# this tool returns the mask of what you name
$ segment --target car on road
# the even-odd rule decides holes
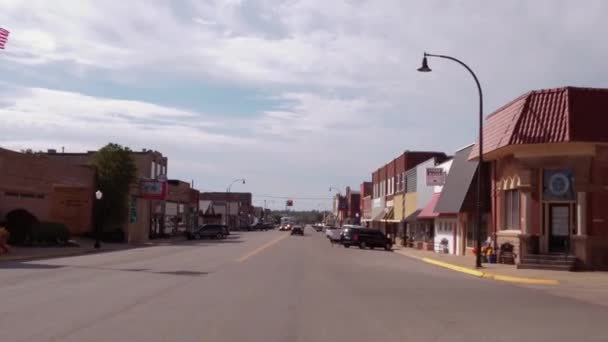
[[[190,240],[206,238],[210,238],[223,239],[229,234],[228,227],[224,225],[214,224],[206,224],[186,232],[186,237]]]
[[[291,235],[299,235],[303,236],[304,234],[304,230],[303,226],[299,225],[296,225],[292,227],[291,231]]]
[[[332,244],[335,243],[339,243],[340,241],[340,234],[342,229],[338,227],[334,226],[327,226],[325,230],[326,237],[329,239]]]
[[[281,226],[279,229],[281,231],[287,231],[292,229],[292,224],[288,224],[290,223],[282,225]]]
[[[340,235],[340,242],[345,248],[349,248],[351,246],[357,246],[362,249],[368,248],[372,249],[377,247],[382,248],[388,251],[392,250],[392,242],[385,234],[378,230],[366,228],[345,228]]]

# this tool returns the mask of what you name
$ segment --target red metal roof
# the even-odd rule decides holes
[[[510,145],[573,142],[577,141],[598,142],[608,142],[608,130],[602,128],[608,124],[608,89],[565,87],[532,91],[521,96],[495,111],[486,118],[483,130],[484,144],[483,149],[485,154]],[[478,157],[478,144],[471,151],[470,159]]]

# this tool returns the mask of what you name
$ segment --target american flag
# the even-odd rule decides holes
[[[4,49],[10,32],[7,30],[3,28],[0,28],[0,49]]]

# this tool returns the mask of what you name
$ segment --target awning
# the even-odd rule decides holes
[[[412,222],[416,222],[421,211],[421,209],[419,209],[417,210],[405,218],[404,221],[408,223]]]
[[[427,204],[422,210],[418,216],[420,218],[434,218],[439,216],[439,213],[435,212],[434,210],[439,199],[441,195],[441,193],[433,193],[431,198],[429,202]]]
[[[476,173],[478,162],[467,160],[473,146],[472,145],[456,152],[454,156],[453,163],[447,176],[445,185],[443,187],[441,196],[434,208],[434,212],[445,214],[455,214],[461,211],[463,203],[469,190],[472,181]]]
[[[384,222],[392,222],[394,218],[394,209],[393,207],[389,207],[391,208],[387,211],[382,220]]]
[[[381,221],[384,217],[386,213],[383,211],[379,212],[372,220],[373,221]]]

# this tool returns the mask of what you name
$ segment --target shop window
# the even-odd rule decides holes
[[[502,210],[503,208],[503,221],[502,230],[520,230],[520,195],[519,190],[505,190],[504,193]]]

